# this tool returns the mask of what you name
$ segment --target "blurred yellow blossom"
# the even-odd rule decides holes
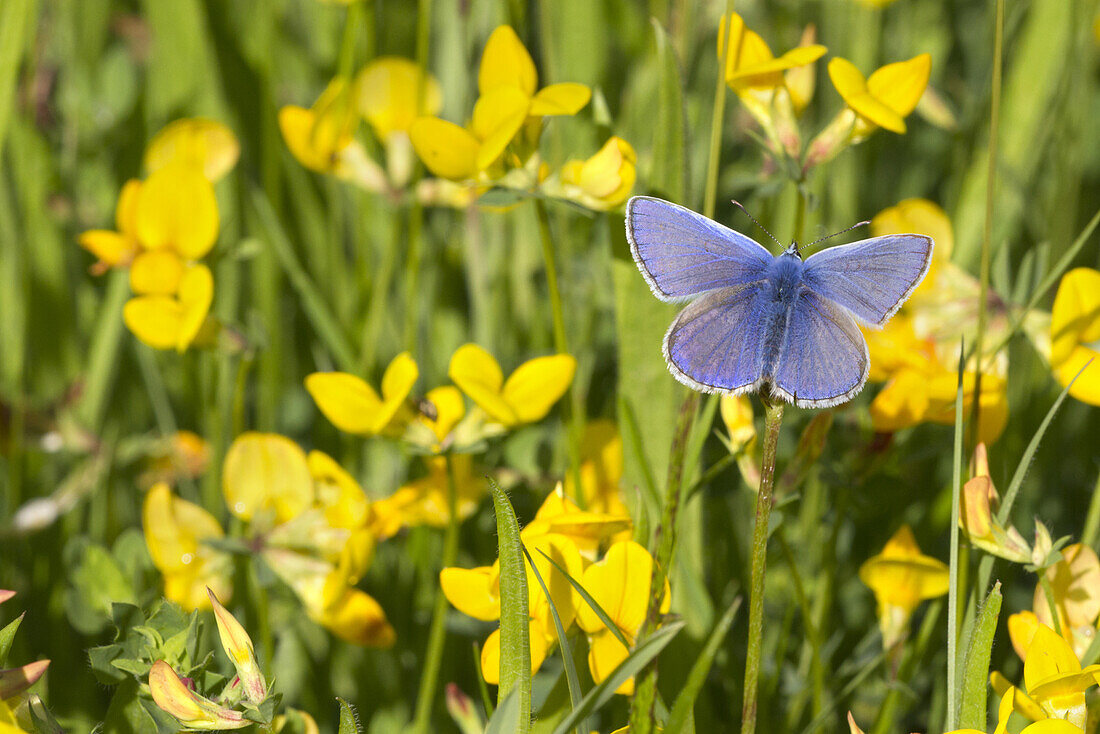
[[[151,456],[147,470],[142,473],[138,483],[144,487],[148,487],[158,482],[163,482],[172,485],[182,478],[194,479],[202,475],[206,470],[210,457],[210,446],[202,437],[191,431],[181,430],[169,437],[158,441]]]
[[[864,137],[878,126],[900,134],[907,132],[904,118],[911,113],[919,101],[927,85],[931,68],[931,55],[926,53],[902,62],[891,63],[880,68],[866,78],[851,62],[839,57],[832,59],[828,66],[829,75],[835,87],[845,102],[859,116],[852,134],[856,138]]]
[[[482,178],[526,127],[527,131],[517,148],[514,168],[521,168],[536,150],[543,116],[574,115],[589,102],[591,93],[588,87],[575,83],[558,83],[538,90],[538,76],[532,59],[513,29],[508,26],[498,26],[490,36],[484,49],[478,75],[478,96],[469,125],[465,127],[429,115],[415,121],[409,130],[413,146],[420,158],[435,175],[452,180],[474,180]]]
[[[164,127],[147,146],[144,157],[145,168],[152,173],[173,163],[182,163],[190,169],[202,171],[203,175],[212,182],[220,180],[236,165],[240,154],[240,145],[232,131],[222,123],[207,118],[184,118],[173,122]]]
[[[602,560],[588,567],[583,574],[582,585],[632,645],[645,619],[649,601],[653,559],[644,547],[632,541],[620,541],[611,546]],[[589,666],[594,682],[602,682],[630,653],[587,604],[583,603],[577,607],[577,623],[589,636]],[[660,608],[662,614],[667,613],[671,605],[667,578]],[[629,678],[616,692],[625,695],[633,695],[634,680]]]
[[[588,510],[583,510],[570,500],[559,483],[544,501],[533,520],[524,527],[521,536],[524,542],[531,542],[545,535],[558,535],[568,538],[586,560],[594,561],[602,544],[609,540],[629,540],[632,522],[624,507],[603,511],[592,507]]]
[[[179,277],[177,290],[173,295],[155,294],[138,296],[129,300],[124,306],[123,317],[128,328],[144,343],[158,349],[175,349],[182,352],[194,341],[204,323],[213,300],[213,277],[208,267],[202,263],[186,267]]]
[[[586,160],[569,160],[560,171],[561,192],[557,192],[554,181],[548,181],[543,187],[544,193],[574,200],[590,209],[604,211],[615,208],[629,197],[635,183],[637,156],[632,146],[627,141],[613,135],[596,154]]]
[[[903,524],[887,543],[881,552],[864,563],[859,570],[860,579],[874,592],[878,607],[878,614],[884,648],[889,649],[905,637],[911,615],[921,601],[947,594],[949,577],[948,567],[939,560],[922,554],[909,527]]]
[[[579,470],[582,492],[577,494],[573,472],[567,472],[564,478],[564,496],[582,502],[587,510],[617,516],[629,515],[623,500],[620,484],[623,472],[623,446],[622,439],[614,422],[606,419],[593,420],[586,425],[581,439],[580,452],[581,464]]]
[[[728,447],[735,456],[739,471],[747,485],[756,488],[759,484],[760,469],[757,454],[757,437],[751,400],[746,396],[722,395],[719,406],[720,416],[728,432]]]
[[[1061,550],[1062,559],[1045,570],[1044,574],[1052,592],[1054,608],[1058,616],[1058,626],[1079,659],[1083,657],[1096,636],[1096,624],[1100,611],[1100,559],[1091,547],[1078,543],[1069,545]],[[1051,606],[1040,583],[1036,584],[1032,606],[1036,622],[1054,628]]]
[[[105,230],[91,230],[83,232],[78,238],[79,244],[98,258],[92,269],[93,274],[100,274],[113,267],[128,267],[140,250],[137,237],[136,218],[136,207],[142,182],[136,179],[131,179],[125,183],[119,194],[115,214],[117,231]]]
[[[796,115],[801,115],[812,99],[816,85],[816,78],[815,69],[807,63],[785,70],[784,75],[785,86],[790,96]],[[814,48],[816,39],[816,27],[811,24],[803,30],[798,49]]]
[[[304,384],[323,414],[339,429],[346,432],[365,435],[375,435],[383,432],[389,427],[404,406],[411,390],[419,375],[418,367],[408,352],[402,352],[391,361],[383,375],[381,385],[381,396],[368,384],[357,376],[341,372],[318,372],[307,376]]]
[[[920,198],[909,198],[881,211],[872,218],[870,225],[871,236],[880,236],[889,234],[914,233],[927,235],[934,240],[932,259],[927,275],[913,294],[934,290],[938,272],[949,265],[954,247],[953,230],[950,220],[942,208],[934,202]]]
[[[355,84],[359,111],[370,125],[386,152],[386,166],[392,185],[402,188],[411,177],[414,159],[409,130],[419,116],[437,114],[442,106],[442,92],[437,80],[429,74],[423,73],[418,65],[409,59],[385,55],[372,61],[356,75]]]
[[[1055,376],[1063,386],[1068,385],[1090,360],[1095,360],[1074,382],[1069,394],[1077,399],[1092,405],[1100,405],[1100,319],[1100,271],[1089,268],[1076,268],[1065,274],[1060,282],[1055,298],[1050,323],[1051,363]]]
[[[448,371],[450,379],[494,421],[505,427],[512,427],[541,420],[568,388],[574,376],[576,361],[571,355],[559,354],[531,359],[518,367],[505,381],[499,364],[488,352],[478,345],[472,343],[461,346],[452,356]]]
[[[448,496],[449,492],[448,460],[451,464],[455,486],[458,518],[464,519],[473,513],[486,490],[486,483],[483,474],[474,474],[472,459],[468,454],[452,454],[447,457],[425,457],[429,472],[425,476],[408,482],[387,498],[374,502],[372,506],[373,513],[372,530],[380,538],[387,538],[397,533],[401,528],[423,525],[445,528],[450,519]]]

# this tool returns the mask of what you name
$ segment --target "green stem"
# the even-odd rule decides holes
[[[981,365],[983,341],[988,319],[987,307],[990,278],[996,175],[996,165],[1000,116],[1003,44],[1004,0],[997,0],[996,4],[991,113],[988,152],[985,215],[980,265],[980,286],[978,320],[974,349],[977,366]],[[981,370],[976,368],[971,413],[970,445],[976,444],[980,435],[980,416]]]
[[[389,249],[384,253],[373,280],[360,354],[359,365],[362,374],[369,374],[375,363],[377,346],[380,337],[383,318],[386,313],[393,273],[396,264],[398,253],[402,246],[403,223],[401,217],[395,213],[392,217],[392,238]],[[411,309],[407,305],[407,312]]]
[[[437,587],[429,633],[428,644],[417,698],[414,721],[411,727],[412,734],[426,734],[430,731],[431,717],[442,659],[446,630],[447,601],[441,589]],[[449,454],[446,458],[447,464],[448,498],[448,523],[445,533],[441,567],[446,568],[454,565],[457,554],[459,537],[459,522],[457,510],[457,492],[453,461]]]
[[[556,260],[549,216],[545,203],[537,198],[535,204],[552,314],[553,341],[555,350],[558,354],[569,354],[564,321],[564,309],[557,274]],[[583,429],[582,422],[582,410],[578,398],[579,394],[574,383],[569,390],[569,398],[562,403],[567,412],[566,418],[568,426],[568,447],[570,466],[576,494],[574,498],[583,508],[585,504],[580,474],[580,446]]]
[[[1051,583],[1046,573],[1046,569],[1040,569],[1038,572],[1040,586],[1042,589],[1053,623],[1054,630],[1060,637],[1063,633],[1057,606]]]
[[[404,341],[405,348],[415,356],[417,344],[418,311],[419,299],[419,277],[421,265],[421,235],[423,219],[423,206],[415,199],[409,209],[408,235],[405,280],[405,293],[406,299],[405,308]]]
[[[349,77],[354,67],[356,40],[364,13],[363,2],[351,2],[348,7],[341,48],[338,60],[338,71],[340,76]]]
[[[656,531],[656,555],[652,570],[649,600],[646,619],[638,638],[643,639],[654,632],[658,627],[662,616],[660,610],[669,568],[676,541],[676,526],[682,495],[682,481],[690,434],[700,399],[700,393],[691,391],[681,405],[671,449],[664,507],[661,522]],[[641,673],[637,681],[630,712],[630,731],[634,734],[650,734],[654,729],[654,711],[656,700],[657,665],[655,659]]]
[[[961,511],[963,444],[963,418],[964,346],[960,344],[957,382],[954,446],[953,454],[952,501],[950,523],[950,543],[947,648],[947,697],[945,730],[957,729],[959,700],[957,680],[959,627],[958,620],[959,596],[961,590],[959,584],[959,535]]]
[[[97,435],[102,425],[103,417],[119,362],[118,353],[121,342],[123,326],[122,308],[130,293],[128,275],[125,271],[117,270],[111,273],[105,297],[98,313],[95,330],[90,348],[82,401],[79,414],[85,428]]]
[[[720,54],[712,115],[709,145],[707,177],[705,185],[705,190],[703,214],[708,217],[713,218],[716,206],[717,188],[719,172],[719,163],[726,92],[725,73],[730,42],[727,26]],[[722,22],[728,24],[732,7],[732,0],[727,0]]]
[[[1097,482],[1092,494],[1081,539],[1082,544],[1095,549],[1095,544],[1100,533],[1100,475],[1098,475]]]
[[[772,505],[772,493],[778,441],[784,408],[783,403],[771,401],[763,396],[765,409],[765,431],[759,493],[757,497],[755,521],[753,534],[749,612],[748,649],[746,662],[741,734],[753,734],[756,725],[758,701],[758,682],[762,648],[766,558],[769,522]]]

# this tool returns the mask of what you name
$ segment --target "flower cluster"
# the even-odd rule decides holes
[[[529,609],[532,673],[538,670],[557,640],[550,603],[567,631],[574,623],[589,637],[589,668],[596,683],[607,677],[629,654],[620,637],[632,645],[644,621],[649,598],[653,559],[644,547],[628,539],[631,522],[629,516],[582,510],[567,498],[560,485],[545,500],[534,519],[520,534],[535,566],[528,566]],[[439,576],[446,598],[461,612],[486,622],[500,617],[499,565],[471,569],[445,568]],[[487,682],[497,684],[499,669],[499,629],[484,641],[481,659],[482,674]],[[569,578],[579,582],[618,629],[611,630],[577,592]],[[633,691],[633,680],[624,683],[617,692],[628,695]],[[536,570],[549,591],[549,598],[543,593],[535,575]],[[669,602],[667,583],[661,611],[667,611]],[[600,548],[610,540],[611,544],[598,562]]]
[[[254,552],[296,593],[310,616],[347,641],[363,645],[390,646],[395,634],[378,602],[354,586],[370,565],[376,540],[372,508],[360,485],[329,456],[316,450],[307,454],[290,439],[274,434],[246,433],[234,440],[223,465],[223,492],[229,512],[247,525],[246,552]],[[148,490],[143,509],[145,536],[153,561],[165,578],[165,595],[187,609],[208,607],[207,586],[223,599],[232,596],[231,557],[217,542],[226,536],[216,518],[203,508],[176,496],[163,482]]]
[[[212,250],[219,234],[219,212],[213,184],[233,169],[239,155],[239,145],[233,133],[221,123],[205,119],[181,119],[165,127],[149,144],[143,160],[149,175],[145,180],[131,179],[122,188],[116,208],[116,230],[91,230],[80,234],[79,243],[99,259],[91,270],[98,273],[113,268],[128,268],[130,286],[135,296],[126,303],[123,314],[126,325],[143,343],[155,348],[183,351],[195,341],[206,320],[213,298],[213,276],[208,266],[200,261]]]

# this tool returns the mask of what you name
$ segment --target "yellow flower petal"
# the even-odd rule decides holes
[[[372,647],[387,648],[392,646],[396,637],[395,631],[388,621],[384,611],[375,599],[359,589],[347,587],[332,604],[321,612],[313,615],[318,621],[342,639],[354,644]]]
[[[177,299],[167,296],[141,296],[128,300],[124,307],[123,315],[124,322],[128,328],[140,341],[155,349],[170,349],[176,346],[183,318],[183,307]]]
[[[192,343],[205,321],[213,299],[213,276],[208,267],[202,263],[186,268],[180,280],[177,297],[181,307],[181,317],[175,346],[178,351],[182,352]]]
[[[548,590],[563,626],[568,629],[572,624],[578,604],[582,603],[575,589],[558,567],[564,568],[573,579],[580,581],[584,569],[580,553],[571,539],[563,535],[547,534],[530,540],[522,538],[531,556],[532,560]],[[549,603],[529,563],[527,571],[530,616],[540,621],[546,630],[555,629]]]
[[[1021,612],[1010,615],[1007,621],[1007,626],[1011,642],[1017,654],[1022,660],[1026,660],[1027,652],[1033,641],[1040,624],[1039,620],[1033,612],[1026,610]]]
[[[1066,641],[1049,627],[1040,624],[1036,629],[1034,636],[1028,648],[1024,664],[1024,686],[1032,697],[1040,699],[1036,692],[1037,688],[1049,681],[1061,679],[1063,675],[1077,673],[1082,670],[1080,662]]]
[[[139,295],[173,295],[177,292],[184,270],[184,264],[176,253],[169,250],[153,250],[141,253],[133,261],[129,273],[131,289]]]
[[[645,548],[632,541],[622,541],[611,546],[603,559],[585,569],[582,585],[626,635],[632,639],[645,620],[649,597],[653,559]],[[590,633],[597,633],[604,629],[604,623],[586,603],[577,607],[577,621],[581,628]]]
[[[430,429],[438,442],[443,442],[455,426],[465,416],[465,404],[463,396],[460,390],[452,386],[443,386],[430,390],[424,397],[434,407],[436,416],[434,420],[423,415],[419,417],[420,422]]]
[[[278,115],[278,124],[285,143],[292,154],[298,162],[308,169],[323,173],[333,172],[337,165],[336,155],[338,151],[316,147],[312,139],[316,116],[312,110],[299,106],[289,105],[280,108]]]
[[[760,35],[746,28],[740,14],[732,13],[728,25],[730,40],[727,51],[726,82],[735,89],[765,89],[780,86],[784,83],[783,71],[812,63],[826,53],[826,47],[814,44],[797,47],[776,58]],[[718,42],[718,53],[722,54],[727,24],[721,23]]]
[[[550,85],[538,91],[534,96],[530,106],[529,114],[537,116],[566,115],[574,115],[587,105],[591,97],[591,90],[583,84],[566,82]]]
[[[157,170],[141,186],[136,206],[135,226],[138,239],[148,249],[172,248],[185,259],[200,259],[213,247],[218,235],[219,222],[217,205],[212,184],[198,170],[177,163]]]
[[[78,238],[78,244],[96,256],[98,260],[106,265],[114,267],[129,265],[139,249],[135,241],[118,232],[107,230],[89,230],[80,234]]]
[[[904,524],[888,542],[881,553],[865,562],[859,570],[860,579],[874,591],[876,598],[881,606],[895,606],[911,612],[921,600],[938,597],[948,593],[949,571],[945,564],[936,559],[922,554],[909,527]]]
[[[503,374],[498,363],[488,352],[478,345],[470,343],[457,348],[449,362],[448,375],[455,384],[492,418],[506,425],[514,425],[518,420],[514,411],[502,397]]]
[[[499,573],[494,566],[468,569],[454,567],[442,569],[440,573],[440,584],[445,597],[455,608],[467,615],[483,621],[492,621],[500,618]]]
[[[394,132],[407,132],[418,117],[437,114],[442,106],[442,93],[438,82],[431,74],[423,75],[417,64],[408,59],[392,56],[384,56],[371,61],[357,76],[356,83],[359,111],[373,128],[378,139],[385,143]],[[418,90],[423,92],[422,102],[417,99]]]
[[[628,651],[611,631],[605,629],[590,637],[588,663],[594,682],[598,683],[607,678],[628,655]],[[614,692],[621,695],[633,695],[634,689],[634,678],[629,678]]]
[[[492,89],[480,96],[474,107],[471,128],[474,135],[481,141],[476,156],[476,166],[478,170],[485,170],[496,161],[519,132],[528,114],[530,99],[514,86],[501,86]]]
[[[229,128],[220,122],[203,118],[185,118],[173,122],[164,127],[148,145],[144,158],[145,167],[151,173],[173,163],[180,163],[201,170],[209,181],[218,181],[233,168],[239,158],[240,148],[237,138]]]
[[[342,431],[358,434],[374,434],[381,430],[380,421],[383,406],[382,401],[372,387],[355,375],[339,372],[311,373],[305,380],[305,386],[321,411],[330,422]]]
[[[276,523],[284,523],[297,516],[314,503],[313,483],[306,455],[296,443],[281,435],[246,431],[235,440],[226,454],[223,471],[223,492],[230,511],[239,518],[248,521],[267,510],[273,512]]]
[[[119,232],[131,239],[137,239],[137,215],[139,196],[143,183],[137,179],[130,179],[125,183],[120,192],[116,207],[116,227]]]
[[[1051,319],[1051,362],[1056,377],[1062,385],[1067,385],[1090,359],[1095,360],[1074,383],[1071,393],[1077,400],[1100,406],[1100,320],[1100,271],[1089,268],[1077,268],[1068,272],[1061,280],[1054,302]]]
[[[497,629],[486,639],[482,648],[481,660],[482,674],[486,682],[492,685],[499,685],[500,653],[500,630]],[[545,659],[548,647],[545,630],[539,622],[533,619],[529,622],[529,640],[531,655],[531,674],[536,673]]]
[[[157,706],[177,719],[188,729],[207,730],[239,729],[251,725],[239,712],[222,707],[197,694],[185,685],[178,675],[165,660],[157,660],[152,666],[149,672],[149,688],[153,699]]]
[[[504,384],[501,393],[502,398],[512,409],[519,423],[528,423],[537,421],[546,416],[553,404],[559,400],[572,382],[576,367],[576,359],[569,355],[560,354],[532,359],[520,365]]]
[[[518,88],[528,99],[534,95],[537,85],[537,73],[530,55],[511,26],[503,25],[496,28],[490,36],[484,48],[479,70],[478,81],[479,93],[483,95],[490,91],[502,86],[512,86]]]
[[[410,140],[418,156],[434,175],[451,180],[463,180],[476,176],[478,170],[477,161],[479,145],[478,140],[467,130],[455,124],[436,117],[423,117],[416,120],[409,129]]]
[[[313,450],[308,454],[307,462],[314,484],[317,503],[324,509],[326,521],[332,528],[357,528],[368,522],[370,510],[368,499],[358,482],[333,459],[322,451]]]
[[[419,375],[416,363],[409,352],[403,352],[396,356],[391,361],[383,375],[381,387],[384,404],[396,411],[397,406],[407,398]]]
[[[871,96],[878,100],[888,108],[901,117],[905,117],[913,111],[927,87],[931,68],[931,56],[927,52],[905,61],[888,64],[873,72],[867,81],[867,89]]]

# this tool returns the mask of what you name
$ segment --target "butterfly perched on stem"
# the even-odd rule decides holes
[[[634,259],[656,297],[664,301],[691,301],[667,330],[662,349],[673,377],[696,390],[737,395],[760,390],[802,408],[824,408],[847,402],[863,388],[869,372],[868,346],[857,324],[880,329],[920,283],[929,270],[934,242],[930,237],[916,234],[885,235],[825,249],[803,260],[795,242],[776,256],[751,238],[681,206],[657,198],[637,196],[627,202],[626,233]]]

